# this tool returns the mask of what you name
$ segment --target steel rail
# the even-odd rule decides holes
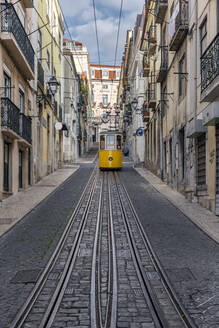
[[[129,223],[127,219],[126,210],[122,201],[120,193],[117,182],[117,177],[115,173],[113,173],[113,177],[115,182],[116,189],[118,194],[119,203],[122,214],[124,224],[131,254],[136,271],[145,299],[147,303],[154,322],[155,328],[169,328],[167,323],[164,317],[163,311],[159,308],[158,302],[150,284],[149,281],[144,272],[143,266],[142,266],[136,245],[133,241],[134,240],[131,229]]]
[[[50,328],[52,325],[59,307],[65,291],[71,275],[77,257],[80,244],[86,224],[89,210],[94,193],[96,184],[97,184],[98,174],[94,180],[86,207],[84,211],[83,216],[74,241],[71,251],[67,260],[61,277],[47,309],[39,326],[39,328]]]
[[[98,210],[96,228],[94,243],[93,250],[92,264],[91,279],[91,327],[94,328],[100,327],[102,328],[101,313],[100,303],[99,298],[99,277],[96,276],[99,275],[98,264],[100,261],[99,256],[100,258],[99,250],[100,252],[99,246],[99,242],[101,233],[102,217],[102,199],[104,184],[104,175],[103,177],[101,187]]]
[[[18,312],[16,316],[10,325],[10,328],[21,328],[25,321],[32,308],[44,286],[51,271],[54,266],[61,251],[69,233],[74,223],[76,217],[82,205],[86,195],[86,193],[90,185],[95,182],[96,167],[95,167],[87,183],[77,204],[75,209],[72,214],[58,243],[50,259],[42,273],[39,278],[35,286],[31,292],[29,296],[23,305]]]
[[[110,314],[111,319],[110,322],[110,326],[105,325],[105,327],[103,328],[116,328],[117,318],[117,290],[118,286],[117,271],[116,250],[116,245],[114,231],[113,217],[112,208],[112,198],[109,181],[109,175],[107,175],[108,192],[109,210],[109,222],[110,240],[111,246],[109,249],[109,262],[111,259],[110,271],[108,289],[108,306],[111,305],[110,308],[107,308],[107,312],[106,319],[108,318]],[[108,320],[107,319],[106,322],[107,324]]]
[[[126,196],[132,212],[134,218],[137,225],[146,249],[157,271],[160,275],[164,286],[170,298],[170,299],[176,310],[179,315],[179,317],[187,328],[197,328],[197,327],[191,318],[188,312],[183,305],[180,300],[172,286],[172,285],[156,254],[153,249],[148,237],[141,223],[133,204],[131,200],[127,190],[124,184],[118,176],[118,174],[115,175],[120,182],[121,187],[124,191],[125,195]],[[119,196],[121,200],[119,189],[118,191],[119,195]],[[129,230],[130,234],[131,236],[131,230],[130,232]]]

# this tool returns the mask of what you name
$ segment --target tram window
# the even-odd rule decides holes
[[[115,148],[115,136],[111,135],[107,135],[107,147],[105,147],[109,150],[114,150]]]
[[[117,135],[117,149],[121,149],[121,136],[119,135]]]
[[[103,150],[105,149],[105,137],[106,136],[102,135],[100,137],[100,149]]]

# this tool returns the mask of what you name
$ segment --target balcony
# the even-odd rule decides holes
[[[155,23],[158,24],[162,24],[164,21],[165,16],[168,6],[168,0],[157,0],[155,10]]]
[[[189,28],[188,19],[188,2],[185,0],[179,0],[179,1],[174,10],[170,19],[169,30],[170,37],[170,41],[169,50],[172,51],[177,51],[180,47],[185,38]]]
[[[31,119],[27,117],[27,116],[20,112],[19,108],[8,98],[1,98],[1,123],[2,131],[5,135],[9,136],[14,139],[18,139],[18,142],[23,143],[26,145],[28,145],[32,143],[31,137],[32,135],[32,126]],[[19,138],[21,137],[22,139]]]
[[[40,61],[38,61],[38,82],[39,82],[41,87],[44,88],[44,71],[42,65]]]
[[[22,1],[24,5],[24,7],[29,8],[34,8],[33,0],[22,0]]]
[[[0,9],[1,7],[1,41],[4,46],[8,51],[14,62],[26,78],[26,79],[31,80],[34,78],[34,51],[30,41],[22,24],[13,6],[9,3],[2,3]]]
[[[143,60],[143,77],[148,77],[150,72],[150,59],[149,61],[147,53],[144,53]]]
[[[154,25],[153,27],[152,25],[147,33],[148,33],[148,52],[149,56],[153,56],[155,54],[157,45],[156,32],[156,26]]]
[[[161,46],[160,49],[160,54],[159,52],[160,60],[160,65],[157,77],[157,82],[160,83],[164,80],[167,74],[168,70],[168,47],[166,46]]]
[[[211,102],[218,96],[219,90],[219,64],[218,66],[219,60],[219,32],[210,44],[204,53],[201,58],[201,101],[204,102]]]

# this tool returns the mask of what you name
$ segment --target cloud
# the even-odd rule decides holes
[[[81,42],[86,45],[90,54],[91,63],[98,63],[98,59],[96,38],[92,2],[92,0],[80,0],[77,2],[77,6],[72,6],[72,0],[60,0],[60,4],[62,8],[70,29],[72,38]],[[114,64],[116,39],[117,35],[120,6],[120,1],[116,0],[111,0],[107,2],[103,0],[95,0],[96,7],[97,25],[100,50],[101,62],[103,64]],[[142,12],[143,7],[145,0],[124,0],[123,5],[123,10],[120,31],[117,59],[117,64],[120,64],[125,42],[127,29],[133,28],[136,20],[136,16]]]

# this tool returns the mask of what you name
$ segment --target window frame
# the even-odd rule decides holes
[[[199,28],[200,34],[200,56],[204,55],[203,54],[207,48],[207,15],[202,22]],[[205,40],[206,42],[206,46],[203,52],[203,44]],[[205,27],[205,32],[203,36],[202,33],[204,27]]]

